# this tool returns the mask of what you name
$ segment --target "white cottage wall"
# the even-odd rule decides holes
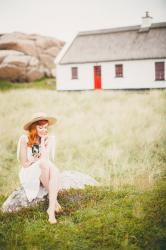
[[[57,79],[57,90],[83,90],[94,89],[94,65],[101,65],[101,75],[102,89],[128,89],[161,88],[166,88],[166,59],[155,59],[151,60],[147,60],[140,60],[122,61],[110,62],[96,63],[98,64],[93,63],[75,64],[57,65],[56,71]],[[159,81],[155,81],[155,62],[159,62],[164,60],[165,64],[165,80]],[[115,77],[115,64],[123,64],[123,77]],[[78,79],[71,79],[71,67],[78,67]]]
[[[151,60],[122,61],[103,63],[101,64],[102,70],[102,88],[105,89],[125,89],[130,88],[128,89],[151,88],[166,88],[166,59],[158,59],[154,60],[155,59]],[[165,64],[165,80],[160,81],[156,81],[155,78],[155,62],[159,62],[164,60]],[[123,77],[115,77],[115,64],[123,64]]]
[[[73,64],[68,64],[70,65],[57,65],[56,70],[56,74],[57,90],[83,90],[94,89],[93,79],[92,68],[91,64],[81,64],[77,65]],[[72,79],[71,76],[71,67],[78,67],[78,79]]]

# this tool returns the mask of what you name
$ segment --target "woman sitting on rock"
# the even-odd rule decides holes
[[[30,202],[37,197],[41,183],[45,187],[48,192],[49,202],[49,206],[47,212],[49,217],[48,221],[52,224],[57,223],[55,216],[55,212],[60,212],[62,209],[60,205],[57,200],[57,196],[61,186],[60,172],[53,162],[55,153],[55,135],[48,135],[48,126],[55,124],[57,120],[55,117],[51,117],[47,116],[44,112],[33,113],[32,119],[26,123],[23,127],[27,134],[23,134],[19,139],[17,150],[17,158],[20,162],[19,176],[20,182],[24,189],[27,197]]]

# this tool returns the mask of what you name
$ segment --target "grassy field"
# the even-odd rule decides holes
[[[45,211],[46,203],[42,204],[36,208],[24,210],[18,213],[9,215],[0,214],[1,225],[0,230],[0,242],[3,249],[140,249],[164,249],[165,204],[164,200],[165,190],[164,182],[166,157],[166,90],[122,91],[74,91],[56,92],[53,79],[49,80],[44,79],[36,83],[24,84],[10,84],[5,88],[4,83],[0,82],[0,98],[1,102],[0,111],[0,129],[1,133],[0,150],[0,203],[2,204],[9,194],[19,185],[18,172],[18,163],[16,159],[16,147],[19,136],[23,133],[22,124],[27,121],[33,112],[42,110],[58,117],[58,122],[55,127],[50,127],[50,132],[55,134],[57,139],[56,158],[56,164],[60,170],[74,169],[90,175],[100,182],[103,187],[97,188],[88,188],[84,190],[71,190],[59,196],[59,200],[65,209],[58,217],[59,225],[48,225]],[[73,202],[72,196],[76,197]]]
[[[34,81],[35,82],[23,83],[25,82],[17,83],[12,83],[6,80],[0,80],[0,91],[8,91],[14,89],[25,89],[29,88],[38,89],[47,89],[56,90],[56,83],[55,79],[51,79],[43,78],[42,79]]]

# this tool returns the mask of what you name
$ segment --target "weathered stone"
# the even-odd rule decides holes
[[[6,57],[11,56],[18,56],[25,55],[21,52],[20,52],[12,50],[0,50],[0,64]]]
[[[34,80],[35,79],[39,79],[43,77],[45,76],[43,75],[45,75],[43,71],[40,71],[40,70],[36,68],[37,69],[30,69],[26,74],[26,81],[30,82]]]
[[[36,66],[40,64],[39,60],[37,58],[33,57],[31,57],[29,62],[29,66]]]
[[[58,47],[52,47],[48,49],[47,48],[46,53],[53,57],[55,57],[59,52],[59,51]]]
[[[10,80],[13,82],[17,81],[19,82],[24,81],[22,82],[31,81],[42,78],[43,76],[54,77],[51,70],[55,67],[54,60],[57,55],[61,49],[64,45],[64,42],[63,42],[51,37],[47,37],[35,34],[28,35],[23,33],[16,32],[12,32],[14,33],[2,34],[0,37],[0,68],[1,66],[0,73],[0,79]]]
[[[42,54],[39,56],[40,60],[45,67],[47,68],[51,68],[55,67],[54,61],[52,57],[48,55],[44,54]]]
[[[55,79],[56,75],[56,68],[55,68],[51,70],[51,75],[54,76]]]
[[[21,55],[11,55],[7,56],[3,61],[3,64],[9,64],[7,65],[12,64],[13,64],[17,66],[21,66],[22,68],[22,66],[26,67],[29,63],[32,57],[31,56],[23,55],[19,56]]]
[[[13,212],[18,211],[25,207],[32,207],[36,204],[42,201],[45,201],[48,197],[48,192],[41,184],[39,192],[36,198],[30,202],[29,202],[27,198],[24,190],[22,186],[19,187],[11,193],[11,194],[2,205],[1,210],[4,212]],[[88,175],[80,172],[78,171],[71,170],[61,171],[61,186],[59,191],[63,192],[63,190],[70,189],[70,188],[79,189],[84,189],[86,185],[95,186],[99,186],[100,184],[95,179]]]
[[[10,81],[15,82],[17,82],[24,81],[25,71],[25,67],[18,67],[14,65],[10,65],[2,64],[0,66],[0,78],[3,79],[10,79]],[[7,78],[5,77],[8,76]]]

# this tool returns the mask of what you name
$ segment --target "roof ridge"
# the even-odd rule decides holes
[[[125,26],[117,27],[102,29],[91,30],[83,31],[79,32],[77,36],[88,35],[92,35],[99,34],[103,33],[103,34],[115,32],[130,31],[139,30],[141,27],[141,25],[133,25],[129,26]],[[156,23],[152,23],[150,27],[151,30],[151,28],[166,27],[166,22],[160,22]]]

